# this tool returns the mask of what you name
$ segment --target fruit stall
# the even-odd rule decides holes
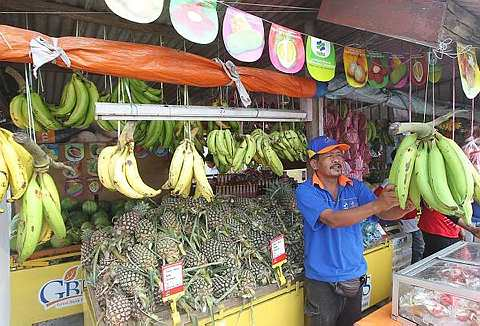
[[[0,291],[6,278],[7,302],[0,302],[12,325],[33,325],[82,314],[83,325],[304,325],[303,259],[303,218],[295,203],[295,188],[311,174],[307,157],[307,140],[323,134],[351,146],[345,153],[344,175],[363,181],[372,189],[389,179],[403,209],[409,199],[421,210],[421,202],[440,212],[471,222],[473,201],[480,201],[480,143],[473,100],[480,91],[480,77],[473,47],[458,43],[456,57],[440,55],[429,47],[417,44],[416,53],[399,50],[413,44],[399,39],[394,49],[341,44],[346,26],[325,33],[306,23],[317,18],[298,9],[311,4],[304,0],[292,7],[262,3],[278,10],[293,9],[292,15],[252,14],[241,4],[231,6],[222,2],[199,0],[170,0],[169,11],[157,4],[145,12],[122,1],[108,0],[91,3],[80,9],[71,3],[43,1],[31,4],[6,0],[10,16],[0,13],[0,212],[9,223],[8,239],[0,238],[0,248],[9,254],[0,263]],[[365,259],[369,268],[362,290],[362,311],[367,312],[392,298],[397,301],[399,281],[415,283],[409,272],[421,265],[397,272],[411,262],[411,238],[401,232],[392,236],[378,223],[368,220],[361,223]],[[462,305],[461,321],[473,322],[479,313]],[[456,66],[460,72],[461,86],[470,102],[465,102],[455,83]],[[427,297],[410,295],[416,306],[428,306]],[[303,15],[301,32],[283,26],[297,26],[292,22]],[[360,40],[373,34],[348,28]],[[475,268],[462,266],[457,272],[475,274]],[[219,17],[223,17],[223,37],[219,36]],[[406,310],[394,301],[394,313]],[[76,27],[53,30],[53,25]],[[439,82],[448,75],[454,82]],[[314,36],[333,37],[329,42]],[[390,160],[394,147],[398,153]]]

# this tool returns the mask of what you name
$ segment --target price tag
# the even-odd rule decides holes
[[[170,264],[162,266],[161,273],[162,271],[162,283],[163,281],[162,297],[164,302],[168,301],[170,297],[176,294],[180,293],[184,291],[183,272],[183,262],[177,262],[179,263]]]
[[[285,250],[285,245],[284,236],[280,235],[270,241],[270,247],[272,258],[272,265],[276,265],[286,260],[287,256]]]

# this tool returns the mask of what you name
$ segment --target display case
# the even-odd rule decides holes
[[[443,325],[454,326],[459,325],[480,326],[480,243],[459,242],[395,274],[393,280],[393,293],[392,312],[393,318],[405,325]]]

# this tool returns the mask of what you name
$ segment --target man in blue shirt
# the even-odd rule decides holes
[[[310,165],[314,171],[313,177],[298,186],[296,194],[297,204],[304,218],[304,255],[306,303],[305,311],[309,325],[334,326],[351,325],[361,317],[361,290],[367,268],[363,253],[363,242],[360,222],[375,215],[386,220],[399,219],[414,208],[410,201],[405,210],[400,209],[393,185],[387,186],[378,198],[362,182],[348,178],[342,174],[344,163],[343,153],[350,148],[345,144],[339,144],[334,140],[324,136],[311,139],[307,148]]]

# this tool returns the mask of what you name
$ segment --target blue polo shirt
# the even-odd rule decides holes
[[[363,254],[363,241],[360,223],[346,227],[332,228],[320,222],[319,217],[324,210],[331,209],[335,211],[352,208],[366,204],[376,199],[372,191],[360,181],[341,177],[339,181],[337,200],[335,200],[329,192],[321,187],[317,182],[313,183],[312,179],[308,179],[297,187],[296,198],[298,207],[304,218],[304,256],[305,278],[326,282],[335,282],[353,279],[366,274],[367,266]]]

